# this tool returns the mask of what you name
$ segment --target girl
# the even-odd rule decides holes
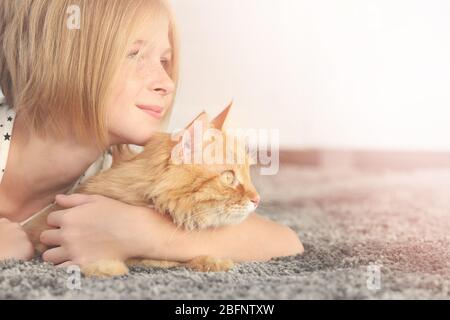
[[[109,166],[109,151],[114,148],[121,154],[129,143],[142,146],[154,132],[164,129],[170,116],[178,81],[179,52],[173,14],[164,0],[2,0],[0,4],[0,85],[5,97],[0,113],[0,259],[13,258],[25,260],[31,258],[33,252],[30,242],[19,224],[55,201],[66,209],[50,215],[48,223],[55,228],[41,233],[41,242],[53,247],[43,254],[43,260],[59,265],[83,264],[102,259],[125,259],[133,257],[186,261],[200,255],[209,255],[241,261],[263,261],[274,257],[303,253],[303,247],[298,237],[291,229],[273,222],[254,213],[241,224],[209,230],[189,232],[178,229],[170,219],[149,208],[132,206],[106,197],[79,194],[65,195],[86,179]],[[155,106],[153,114],[143,111],[142,106]]]

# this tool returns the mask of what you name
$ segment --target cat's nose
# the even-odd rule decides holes
[[[258,194],[254,195],[251,199],[250,197],[250,201],[255,205],[255,208],[258,207],[258,206],[260,202],[260,196]]]

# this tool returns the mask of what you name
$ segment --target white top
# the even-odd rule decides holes
[[[16,114],[14,110],[5,103],[5,101],[0,98],[0,184],[7,167],[7,162],[11,138]],[[70,189],[66,194],[70,194],[81,184],[90,177],[100,172],[110,168],[112,163],[112,157],[109,149],[87,169],[83,175],[78,178]],[[35,214],[36,215],[47,207]],[[23,224],[29,220],[28,220],[21,223]],[[52,202],[48,207],[53,204]]]

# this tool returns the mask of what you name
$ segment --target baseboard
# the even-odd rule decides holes
[[[381,169],[404,170],[410,170],[426,168],[450,168],[450,152],[414,151],[384,151],[380,150],[376,151],[344,150],[280,150],[280,165],[293,165],[315,167],[345,167],[361,169]]]

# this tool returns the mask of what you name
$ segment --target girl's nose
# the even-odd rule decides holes
[[[171,78],[166,74],[161,76],[156,79],[153,79],[153,81],[151,81],[151,90],[155,91],[158,94],[163,95],[167,95],[173,93],[174,89],[174,84]]]
[[[161,65],[151,64],[151,62],[141,61],[138,68],[140,76],[145,83],[146,88],[150,91],[154,91],[156,93],[160,95],[168,95],[174,92],[175,88],[174,82],[169,75],[167,70]]]

